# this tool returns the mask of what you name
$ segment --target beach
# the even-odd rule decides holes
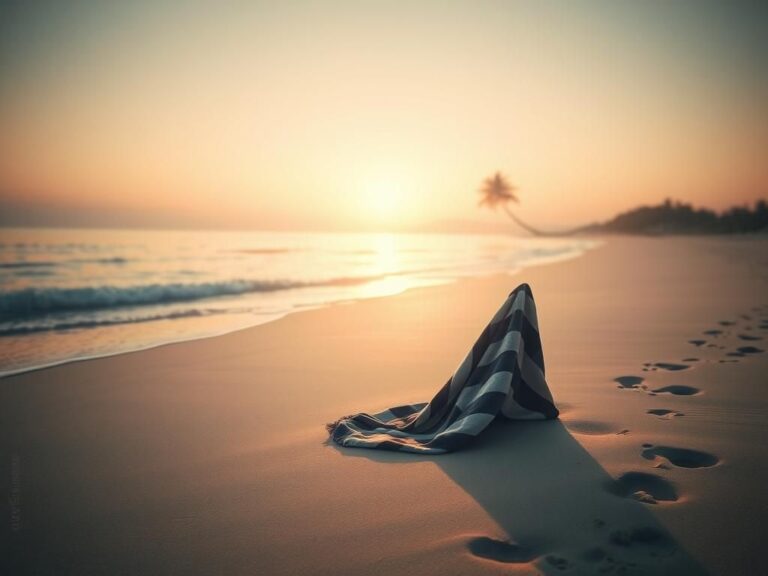
[[[765,570],[761,529],[768,521],[768,452],[768,354],[768,238],[751,237],[610,237],[578,258],[484,278],[475,278],[292,314],[270,323],[219,336],[53,367],[0,379],[0,486],[4,512],[0,574],[463,574],[755,574]],[[466,451],[430,457],[340,448],[328,442],[325,424],[347,414],[429,400],[455,368],[506,295],[522,281],[530,284],[537,303],[548,381],[561,417],[547,422],[496,422]]]

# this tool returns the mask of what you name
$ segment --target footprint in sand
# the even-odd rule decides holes
[[[700,339],[694,339],[687,341],[691,344],[697,347],[700,347],[707,343],[706,340]]]
[[[668,371],[678,371],[685,370],[690,368],[690,366],[684,364],[680,364],[667,362],[657,362],[652,365],[653,369],[660,369]]]
[[[667,362],[657,362],[653,363],[649,362],[645,362],[642,369],[644,371],[654,371],[658,370],[673,371],[680,371],[689,369],[691,366],[686,364],[682,364]]]
[[[609,492],[625,498],[631,498],[647,504],[656,504],[660,502],[674,502],[678,500],[678,495],[674,485],[662,477],[654,474],[632,471],[623,474],[606,486]]]
[[[718,324],[722,326],[731,326],[735,325],[735,322],[731,321],[719,321]]]
[[[648,409],[646,413],[657,417],[661,419],[672,419],[676,417],[680,417],[684,416],[684,413],[668,409]]]
[[[739,334],[738,337],[739,339],[747,341],[758,341],[763,339],[762,337],[758,336],[751,335],[745,334]]]
[[[532,548],[524,546],[512,541],[503,541],[483,536],[474,538],[467,543],[467,547],[471,553],[478,557],[504,563],[528,563],[534,560],[539,556]]]
[[[754,346],[742,346],[736,350],[743,355],[759,354],[765,351]]]
[[[699,358],[693,357],[688,357],[690,358],[685,358],[680,361],[684,362],[699,362],[700,360]]]
[[[750,355],[759,354],[765,351],[761,349],[753,346],[742,346],[733,351],[726,353],[726,356],[731,357],[744,357]]]
[[[619,384],[618,388],[627,389],[636,389],[640,387],[644,380],[644,378],[637,376],[619,376],[613,380]]]
[[[700,389],[694,387],[683,385],[671,385],[651,390],[652,391],[648,393],[652,395],[663,394],[670,394],[678,396],[692,396],[701,393]]]
[[[678,467],[689,468],[702,468],[715,466],[719,461],[716,456],[705,452],[689,449],[664,446],[654,446],[643,444],[644,449],[641,453],[642,457],[648,460],[654,460],[658,458],[664,458],[673,465]]]
[[[718,329],[712,329],[701,332],[705,335],[714,336],[718,336],[723,334],[723,331]]]

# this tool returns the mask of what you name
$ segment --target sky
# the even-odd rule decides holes
[[[560,228],[608,219],[619,211],[671,197],[720,210],[768,196],[768,33],[768,3],[691,1],[393,1],[163,1],[0,1],[0,224],[347,230],[427,230],[506,224],[504,214],[479,209],[477,190],[483,178],[500,169],[518,188],[517,215],[539,227]]]

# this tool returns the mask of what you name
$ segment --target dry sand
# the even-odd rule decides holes
[[[410,291],[400,296],[313,310],[225,336],[66,365],[0,380],[0,487],[3,510],[0,574],[286,574],[698,574],[755,574],[768,572],[762,529],[768,524],[768,354],[759,353],[768,343],[768,239],[611,238],[601,247],[571,261],[529,269],[520,274]],[[559,422],[498,422],[469,450],[444,456],[427,457],[338,448],[327,443],[323,424],[346,413],[429,399],[450,374],[506,294],[522,280],[531,283],[537,302],[550,387],[562,412]]]

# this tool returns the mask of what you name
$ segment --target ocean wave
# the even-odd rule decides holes
[[[55,276],[54,272],[44,268],[40,269],[31,268],[29,269],[23,269],[15,272],[15,277],[34,278],[46,277]]]
[[[135,324],[156,321],[208,316],[216,312],[214,311],[191,309],[160,314],[136,316],[132,317],[121,317],[97,320],[80,320],[66,321],[49,324],[36,324],[0,326],[0,337],[6,337],[21,336],[44,332],[84,329],[104,327],[127,324]]]
[[[43,261],[36,262],[34,261],[20,261],[18,262],[0,262],[0,269],[19,269],[34,268],[53,267],[57,265],[57,262]]]
[[[109,257],[107,258],[79,259],[75,259],[56,261],[27,261],[5,262],[0,262],[0,269],[16,269],[39,268],[51,268],[62,265],[75,264],[93,264],[122,265],[131,261],[123,257]]]
[[[75,259],[61,262],[65,264],[74,263],[80,264],[84,263],[91,264],[89,263],[100,264],[108,264],[121,265],[132,261],[123,257],[108,257],[106,258],[84,259]]]
[[[165,304],[258,292],[270,292],[300,288],[330,286],[349,286],[362,284],[381,278],[381,275],[380,276],[348,277],[317,281],[272,280],[236,280],[219,282],[154,284],[122,287],[110,286],[68,288],[26,288],[0,294],[0,320],[13,320],[64,312],[72,312],[125,307]]]

